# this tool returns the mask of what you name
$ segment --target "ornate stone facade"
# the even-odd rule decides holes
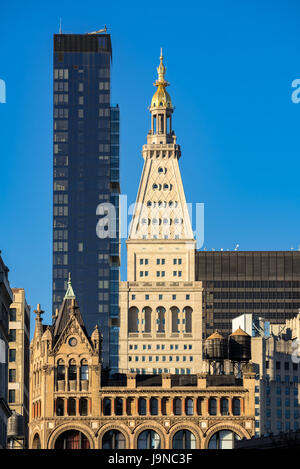
[[[254,390],[255,376],[251,368],[245,369],[243,379],[238,379],[233,376],[199,374],[191,375],[174,375],[165,373],[154,375],[139,375],[131,373],[110,376],[101,368],[101,335],[96,327],[90,339],[86,332],[78,306],[74,297],[67,296],[52,326],[43,326],[41,316],[42,312],[38,304],[34,337],[31,344],[30,406],[29,441],[30,448],[52,449],[61,448],[104,448],[119,449],[123,448],[200,449],[215,447],[234,446],[234,440],[241,438],[250,438],[254,433]]]

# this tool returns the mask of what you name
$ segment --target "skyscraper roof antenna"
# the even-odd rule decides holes
[[[62,21],[60,17],[60,19],[59,33],[60,34],[62,34]]]

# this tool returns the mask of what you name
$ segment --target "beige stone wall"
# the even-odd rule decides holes
[[[167,370],[173,374],[177,370],[189,370],[191,374],[202,371],[202,282],[148,282],[121,282],[119,291],[120,307],[119,363],[119,368],[122,370],[143,369],[150,374],[155,369]],[[138,332],[129,332],[128,317],[133,308],[138,308]],[[158,317],[157,309],[162,306],[165,310],[165,325],[164,332],[159,332],[157,323]],[[186,332],[186,316],[184,311],[187,306],[192,309],[192,326],[190,332]],[[178,317],[178,332],[172,332],[172,308],[178,308],[179,312]],[[151,308],[151,332],[145,332],[145,307]],[[147,294],[149,299],[145,300]]]
[[[80,418],[81,426],[85,421],[90,422],[91,418],[99,416],[100,410],[99,390],[100,386],[100,361],[99,348],[94,346],[86,336],[75,318],[73,318],[73,322],[66,329],[55,344],[52,343],[52,335],[48,329],[40,336],[35,335],[31,344],[30,385],[30,416],[29,433],[30,447],[33,447],[34,436],[38,434],[43,448],[47,448],[49,436],[53,429],[62,424],[65,419],[75,423],[73,418],[68,417],[68,399],[75,399],[76,416],[79,412],[80,399],[85,398],[88,403],[88,418]],[[65,365],[65,380],[57,381],[57,366],[60,359]],[[72,359],[76,365],[76,380],[68,381],[68,368]],[[81,381],[80,370],[83,359],[88,363],[88,380]],[[59,418],[56,414],[57,399],[62,399],[64,403],[64,416]],[[70,339],[75,339],[76,345],[72,347],[69,343]]]
[[[16,317],[15,321],[9,320],[9,330],[16,330],[16,341],[9,341],[9,349],[15,353],[15,359],[9,362],[9,370],[15,370],[15,382],[8,382],[8,391],[14,391],[15,397],[15,402],[10,401],[9,404],[10,409],[23,416],[24,416],[25,440],[19,438],[8,444],[15,449],[22,449],[27,442],[27,428],[29,416],[29,384],[28,380],[29,372],[29,352],[28,347],[30,330],[30,308],[27,303],[24,289],[18,288],[13,288],[13,302],[10,306],[10,311],[15,310]]]
[[[86,417],[52,417],[37,419],[31,422],[31,447],[33,447],[33,439],[36,434],[40,435],[42,443],[42,448],[54,448],[56,439],[67,430],[77,430],[81,432],[88,438],[91,448],[102,448],[102,438],[109,430],[117,430],[124,435],[126,448],[136,449],[138,445],[138,437],[145,430],[153,430],[159,435],[162,449],[168,449],[173,447],[173,438],[177,431],[188,430],[195,436],[195,449],[207,449],[211,437],[219,430],[231,430],[241,438],[250,438],[254,433],[254,373],[249,373],[245,376],[243,386],[226,386],[214,388],[207,387],[205,375],[198,375],[198,385],[190,387],[171,387],[171,375],[163,375],[163,382],[161,387],[144,387],[136,386],[135,375],[128,376],[128,385],[122,388],[110,387],[98,389],[99,404],[98,415],[91,413]],[[232,398],[238,398],[241,402],[241,415],[235,416],[232,412]],[[221,415],[220,401],[223,397],[229,400],[229,412],[227,416]],[[147,415],[140,415],[138,402],[139,398],[145,398],[147,402]],[[112,400],[111,415],[106,416],[103,412],[103,399],[108,399]],[[210,398],[215,398],[217,402],[217,415],[210,415],[208,402]],[[155,397],[158,401],[158,415],[151,415],[150,399]],[[177,397],[182,401],[182,415],[175,415],[174,408],[174,401]],[[123,410],[121,415],[117,415],[114,400],[120,397],[123,401]],[[186,398],[193,399],[193,409],[187,412],[184,403]],[[162,403],[163,399],[167,401],[166,407]]]

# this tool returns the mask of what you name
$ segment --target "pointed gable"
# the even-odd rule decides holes
[[[70,315],[73,314],[84,331],[87,336],[84,323],[72,286],[71,283],[70,273],[69,275],[68,286],[63,302],[53,325],[53,334],[55,342],[65,328],[70,318]]]
[[[70,315],[73,313],[82,328],[85,330],[85,326],[79,308],[77,301],[74,299],[70,300],[65,298],[60,309],[57,317],[53,326],[53,334],[56,341],[57,338],[63,331],[70,318]]]

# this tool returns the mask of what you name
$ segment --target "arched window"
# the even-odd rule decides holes
[[[115,414],[121,416],[119,415],[123,415],[123,400],[124,399],[116,397],[118,398],[115,399]]]
[[[174,415],[181,415],[182,413],[182,402],[180,398],[175,398],[173,401],[173,407]]]
[[[151,398],[150,401],[150,414],[153,415],[158,415],[158,400],[155,398]]]
[[[194,434],[188,430],[179,430],[174,436],[173,439],[173,443],[172,445],[173,449],[196,449],[196,439]]]
[[[87,360],[85,359],[84,358],[81,362],[80,371],[80,380],[83,381],[87,381],[89,379],[88,364]]]
[[[59,359],[57,363],[57,380],[65,380],[65,368],[64,361],[61,359]]]
[[[185,307],[183,311],[185,316],[185,332],[187,333],[191,333],[192,331],[192,308],[190,307]]]
[[[76,361],[73,359],[71,359],[69,363],[68,372],[68,379],[69,381],[73,381],[77,379],[77,372]]]
[[[194,413],[194,402],[192,398],[186,398],[185,401],[185,409],[186,415],[193,415]]]
[[[179,323],[179,310],[177,307],[173,307],[171,308],[172,326],[172,333],[177,333],[179,332],[178,327]]]
[[[237,416],[241,415],[241,406],[240,399],[238,398],[233,398],[232,403],[232,407],[233,415]]]
[[[107,398],[104,398],[103,403],[103,414],[106,415],[111,415],[111,399]]]
[[[142,398],[139,398],[138,405],[139,411],[139,415],[146,415],[147,411],[146,403],[146,399]]]
[[[59,416],[63,416],[64,414],[64,399],[60,398],[59,397],[56,401],[56,415]]]
[[[222,430],[220,431],[215,433],[211,438],[209,442],[208,449],[234,449],[236,441],[240,440],[240,437],[235,433],[229,430]]]
[[[85,398],[80,398],[79,405],[79,411],[81,416],[87,416],[88,414],[88,400]]]
[[[87,437],[82,433],[76,430],[68,430],[61,434],[56,440],[54,448],[57,449],[89,449],[90,447],[89,441]]]
[[[111,430],[107,432],[103,435],[102,442],[102,448],[105,449],[125,449],[126,447],[126,443],[124,435],[119,431],[117,430]]]
[[[128,316],[128,332],[131,333],[138,332],[138,308],[134,307],[132,307],[129,309]]]
[[[212,415],[217,415],[217,402],[215,398],[210,398],[209,401],[209,414]]]
[[[158,434],[155,431],[151,430],[145,430],[139,435],[138,440],[138,449],[160,449],[161,445],[160,438]]]
[[[151,321],[152,311],[150,307],[145,307],[144,309],[143,307],[144,323],[144,332],[147,333],[151,333]]]
[[[220,404],[221,410],[221,415],[227,415],[229,414],[229,410],[228,399],[226,398],[221,398]]]
[[[157,332],[161,333],[165,332],[165,311],[166,311],[164,307],[158,307],[157,310]]]
[[[40,438],[38,434],[35,434],[34,439],[33,437],[32,449],[41,449],[41,443]]]
[[[75,416],[76,414],[76,400],[73,398],[69,398],[68,401],[68,415],[71,416]]]

